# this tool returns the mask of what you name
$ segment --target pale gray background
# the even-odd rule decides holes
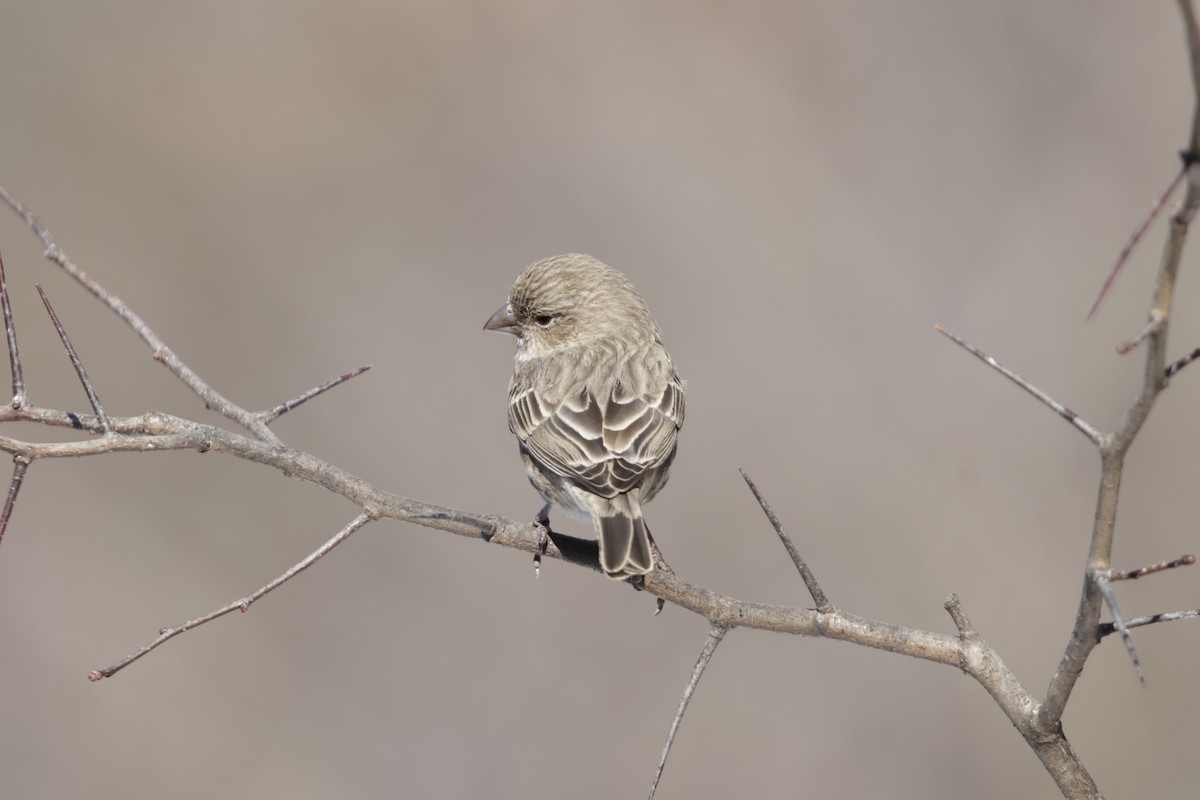
[[[1034,693],[1041,695],[1070,632],[1090,527],[1099,461],[1084,437],[930,329],[938,321],[988,349],[1105,429],[1113,426],[1139,384],[1141,357],[1117,359],[1112,346],[1142,326],[1163,231],[1155,227],[1096,322],[1083,317],[1115,253],[1175,165],[1192,114],[1182,35],[1174,3],[1070,2],[543,3],[243,2],[6,3],[0,16],[0,182],[39,211],[75,260],[139,310],[184,359],[235,401],[261,408],[362,362],[375,370],[276,424],[283,438],[386,487],[426,501],[527,519],[537,508],[503,419],[513,342],[479,330],[525,263],[561,251],[586,250],[625,270],[648,298],[689,388],[688,420],[672,482],[648,513],[673,566],[691,580],[751,600],[808,605],[802,584],[735,471],[741,464],[757,478],[836,603],[859,614],[951,632],[941,601],[957,590],[974,622]],[[257,587],[331,535],[356,509],[324,491],[222,456],[175,453],[35,464],[0,553],[0,795],[4,797],[603,798],[644,796],[671,714],[705,633],[705,623],[586,572],[550,562],[535,582],[528,556],[394,522],[376,524],[254,610],[195,631],[98,686],[83,678],[172,625]],[[999,798],[1056,796],[1054,785],[983,689],[951,669],[830,642],[735,630],[716,655],[683,726],[659,797]],[[1200,628],[1185,622],[1137,633],[1149,680],[1142,689],[1116,639],[1097,650],[1065,716],[1068,735],[1109,797],[1192,797],[1200,718],[1195,680]],[[83,411],[87,404],[33,291],[46,285],[112,414],[161,410],[214,420],[119,322],[47,264],[31,234],[4,212],[0,230],[34,402]],[[1194,550],[1200,368],[1175,380],[1130,456],[1115,558],[1131,567]],[[1182,571],[1118,589],[1129,615],[1200,605],[1200,572]],[[1185,259],[1172,353],[1200,344],[1193,258]]]

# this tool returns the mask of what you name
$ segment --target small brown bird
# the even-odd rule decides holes
[[[640,295],[622,273],[585,254],[568,254],[537,261],[524,270],[512,286],[508,302],[493,314],[483,328],[516,335],[518,341],[508,407],[509,428],[517,437],[529,479],[548,504],[539,518],[544,521],[550,503],[593,521],[599,545],[600,566],[608,577],[619,579],[646,574],[654,568],[654,553],[641,509],[666,484],[684,414],[684,391],[656,324]]]

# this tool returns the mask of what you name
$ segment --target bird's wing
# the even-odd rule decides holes
[[[511,387],[509,412],[510,426],[534,457],[550,470],[573,481],[588,492],[608,498],[627,492],[639,485],[644,475],[670,461],[675,449],[677,434],[684,417],[684,392],[679,378],[670,370],[668,379],[659,391],[637,393],[627,388],[628,382],[616,380],[608,387],[586,386],[556,402],[550,401],[529,385]]]

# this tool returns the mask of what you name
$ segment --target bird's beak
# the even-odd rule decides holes
[[[516,319],[512,316],[509,310],[509,306],[505,304],[498,309],[487,321],[483,327],[483,330],[491,330],[519,336],[521,332],[520,326]]]

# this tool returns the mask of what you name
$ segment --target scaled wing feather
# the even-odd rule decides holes
[[[653,393],[634,394],[628,381],[615,380],[608,389],[589,384],[573,395],[554,401],[538,395],[529,385],[514,386],[510,395],[509,417],[512,430],[542,464],[589,492],[609,499],[638,487],[644,475],[668,462],[674,454],[677,434],[683,420],[684,404],[682,387],[673,370],[668,370],[667,379],[661,389]]]

